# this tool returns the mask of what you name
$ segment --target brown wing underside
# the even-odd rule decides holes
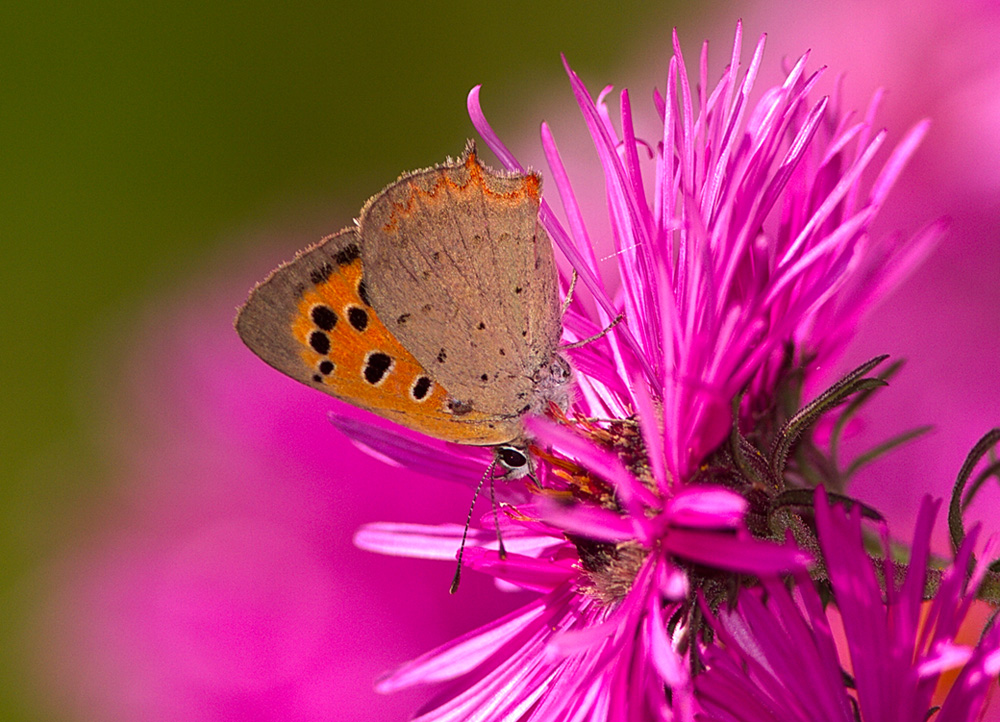
[[[538,373],[552,360],[561,334],[556,271],[551,243],[538,221],[540,182],[538,175],[513,175],[495,172],[479,164],[471,142],[462,158],[437,167],[408,174],[369,201],[359,218],[362,258],[368,270],[369,295],[390,330],[421,364],[458,398],[470,402],[473,409],[498,417],[521,414],[530,403]]]

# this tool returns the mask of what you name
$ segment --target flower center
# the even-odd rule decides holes
[[[648,549],[635,542],[630,541],[612,544],[592,540],[574,535],[567,535],[576,547],[580,558],[580,566],[585,573],[584,579],[579,588],[581,592],[595,598],[605,606],[612,607],[621,602],[630,590],[645,560],[649,553]]]

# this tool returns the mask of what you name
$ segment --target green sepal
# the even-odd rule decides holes
[[[831,432],[829,443],[829,456],[836,468],[840,441],[842,435],[848,423],[857,413],[877,389],[870,389],[857,394],[848,404],[842,413],[838,415]],[[900,371],[906,359],[898,359],[880,373],[876,377],[887,382]]]
[[[812,508],[815,497],[815,491],[811,489],[795,489],[784,491],[773,499],[771,505],[773,510],[786,507],[793,506]],[[836,503],[842,504],[849,511],[854,505],[858,506],[863,517],[878,522],[885,522],[885,518],[874,508],[853,498],[826,490],[827,497],[831,504]]]

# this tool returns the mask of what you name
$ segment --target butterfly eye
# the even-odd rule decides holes
[[[515,447],[509,446],[501,446],[496,449],[495,455],[499,463],[509,471],[517,471],[524,470],[528,464],[528,459],[525,453],[521,450]]]

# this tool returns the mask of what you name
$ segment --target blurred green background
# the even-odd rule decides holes
[[[294,216],[296,207],[331,208],[329,231],[342,225],[367,196],[400,173],[458,152],[472,129],[465,112],[465,94],[477,82],[488,87],[483,101],[494,124],[529,115],[527,108],[504,105],[504,98],[533,98],[540,88],[566,86],[558,53],[564,52],[596,91],[658,34],[682,19],[665,3],[497,3],[135,3],[23,2],[6,2],[0,14],[0,143],[2,150],[0,218],[4,255],[1,309],[3,406],[0,460],[0,608],[4,609],[0,635],[0,719],[49,720],[51,713],[29,703],[22,620],[32,602],[23,581],[57,550],[71,546],[88,522],[76,509],[100,490],[108,468],[94,430],[116,393],[115,375],[144,305],[221,258],[250,252],[231,241],[238,229]]]

